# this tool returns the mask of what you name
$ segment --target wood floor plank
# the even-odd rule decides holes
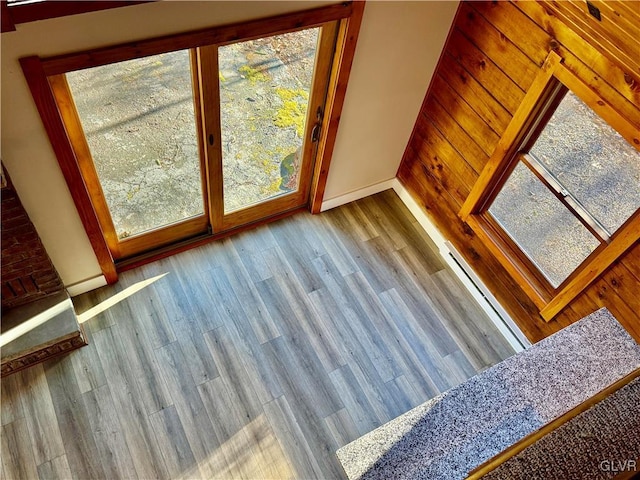
[[[405,409],[405,412],[419,405],[424,402],[425,395],[416,388],[416,382],[412,380],[411,376],[407,374],[404,374],[392,380],[394,385],[388,388],[393,388],[398,390],[403,398],[408,400],[408,408]]]
[[[119,282],[73,299],[80,313],[98,305],[105,309],[85,322],[91,345],[45,365],[41,365],[2,379],[2,478],[101,478],[342,479],[346,477],[335,456],[337,448],[510,355],[511,348],[457,280],[396,193],[389,191],[316,215],[300,214],[122,273]]]
[[[395,377],[401,373],[398,360],[394,355],[384,339],[375,328],[356,295],[348,286],[344,278],[339,275],[335,266],[329,257],[323,256],[314,260],[314,264],[328,290],[346,319],[341,326],[347,327],[352,337],[359,343],[369,356],[374,367],[381,378],[385,382]]]
[[[109,386],[105,384],[99,388],[90,390],[82,394],[82,399],[96,444],[100,459],[106,478],[133,478],[137,475],[131,452],[118,417]]]
[[[277,245],[271,231],[267,225],[263,225],[251,231],[242,232],[230,238],[230,242],[233,246],[252,281],[260,281],[270,277],[271,273],[268,265],[264,260],[261,254],[264,251],[274,247]]]
[[[263,302],[258,293],[253,282],[241,261],[240,257],[229,239],[225,239],[223,243],[226,248],[220,252],[218,256],[221,267],[226,277],[224,280],[230,285],[235,297],[240,303],[243,311],[257,338],[260,344],[279,336],[280,334],[278,327],[268,313]],[[220,299],[218,296],[218,303]]]
[[[338,213],[344,216],[346,223],[346,229],[354,232],[357,239],[361,242],[365,242],[373,238],[376,238],[380,233],[368,217],[362,210],[357,202],[353,202],[343,206],[343,208],[333,210],[332,213]]]
[[[134,374],[129,367],[127,358],[124,354],[118,331],[108,328],[96,333],[94,337],[98,352],[111,392],[115,408],[126,442],[132,453],[132,457],[138,478],[168,478],[168,474],[152,428],[149,422]]]
[[[23,417],[24,419],[24,412],[22,402],[22,396],[20,388],[18,384],[18,375],[3,377],[0,390],[1,420],[1,424],[5,425]]]
[[[103,469],[98,450],[93,434],[87,411],[82,401],[80,391],[77,384],[71,358],[69,356],[51,361],[45,363],[45,372],[64,446],[69,466],[72,472],[72,478],[80,480],[84,479],[105,478],[105,473]]]
[[[325,215],[320,215],[318,220],[320,228],[315,229],[315,236],[324,243],[327,254],[332,258],[340,274],[344,276],[358,271],[358,267],[351,254],[337,236],[332,233],[331,222]]]
[[[38,475],[39,480],[67,480],[73,477],[73,475],[65,454],[42,464],[37,467]]]
[[[122,302],[112,307],[112,313],[121,316],[123,320],[118,323],[119,341],[117,345],[121,350],[122,357],[127,359],[128,367],[132,372],[139,387],[138,391],[145,408],[145,413],[150,414],[171,405],[172,401],[160,371],[155,357],[153,348],[142,325],[134,320],[132,310],[129,302]]]
[[[310,267],[309,260],[319,257],[319,252],[312,247],[307,239],[305,230],[292,221],[280,222],[270,227],[281,251],[280,255],[281,259],[278,263],[286,262],[290,267],[297,281],[305,292],[311,292],[323,287],[322,282],[314,269]]]
[[[442,375],[441,368],[441,358],[440,354],[434,355],[438,350],[431,339],[422,331],[418,322],[395,289],[392,289],[387,292],[383,292],[380,297],[387,310],[391,314],[396,326],[400,331],[404,339],[410,347],[409,354],[417,357],[419,363],[423,365],[429,378],[433,381],[437,391],[444,391],[450,387],[449,381]]]
[[[288,452],[290,475],[286,478],[291,479],[305,478],[303,479],[326,478],[325,471],[319,464],[315,454],[308,442],[285,396],[284,395],[271,401],[264,405],[264,410],[267,418],[271,426],[276,433],[283,450]]]
[[[34,452],[27,425],[25,419],[17,419],[14,421],[2,426],[1,447],[2,477],[6,479],[34,479],[38,477],[36,462],[34,456]]]
[[[385,196],[382,194],[377,197],[366,197],[353,203],[358,206],[366,217],[373,225],[377,232],[384,232],[389,238],[391,247],[395,250],[408,246],[408,231],[402,221],[404,215],[396,216],[386,214],[383,210]]]
[[[253,418],[245,412],[233,384],[220,377],[198,387],[217,434],[221,441],[221,446],[217,453],[222,453],[227,461],[227,478],[281,478],[289,472],[285,454],[282,450],[276,436],[263,413]]]
[[[205,478],[200,471],[185,435],[184,430],[174,406],[170,406],[152,414],[149,417],[157,438],[158,444],[166,465],[170,478],[174,479]]]
[[[160,367],[173,399],[177,414],[187,440],[201,473],[204,478],[213,478],[220,469],[220,465],[214,462],[216,458],[210,455],[219,448],[220,443],[206,409],[199,394],[197,387],[190,372],[189,363],[178,341],[174,342],[156,351]]]
[[[340,393],[345,405],[345,408],[353,422],[360,436],[374,429],[381,424],[380,420],[375,414],[372,407],[348,364],[331,372],[330,376],[336,388]]]
[[[348,410],[344,408],[325,418],[324,420],[333,440],[333,443],[336,450],[361,436],[359,432],[356,424],[352,418]]]
[[[161,298],[154,286],[156,282],[160,281],[165,277],[151,276],[147,276],[142,269],[130,271],[123,280],[129,286],[133,287],[153,281],[141,290],[139,294],[135,294],[135,301],[129,302],[133,316],[132,319],[138,323],[145,330],[147,338],[152,348],[159,348],[176,340],[175,334],[172,327]]]
[[[50,389],[44,372],[43,365],[39,364],[16,374],[18,387],[23,395],[22,402],[24,409],[24,415],[34,451],[35,460],[38,465],[64,454],[65,450],[59,428],[55,408]]]
[[[117,284],[112,287],[103,287],[83,295],[79,303],[79,307],[74,304],[77,314],[81,314],[90,308],[94,307],[101,304],[110,297],[121,291],[123,286]],[[86,331],[90,333],[99,331],[105,328],[115,325],[117,321],[117,317],[113,315],[109,310],[104,310],[96,314],[83,324]]]
[[[220,446],[216,453],[224,457],[226,467],[224,471],[229,478],[242,478],[242,465],[247,462],[245,456],[254,454],[251,450],[252,445],[244,429],[245,425],[259,416],[253,418],[242,411],[242,402],[233,388],[228,389],[223,378],[219,377],[198,386],[200,396],[212,422],[213,427],[220,442]]]
[[[171,323],[172,329],[175,333],[175,338],[179,342],[183,352],[190,359],[189,366],[193,379],[196,384],[205,382],[220,375],[202,334],[209,325],[219,323],[201,319],[213,317],[208,312],[204,312],[204,306],[206,302],[197,301],[198,295],[204,295],[204,290],[194,290],[194,285],[201,282],[189,282],[188,277],[172,272],[160,280],[153,286],[157,291],[161,299],[169,295],[186,298],[186,303],[179,305],[176,310],[172,310],[168,303],[165,303],[165,311]],[[204,305],[195,309],[192,304],[200,304]]]
[[[445,319],[449,329],[459,329],[457,342],[469,345],[468,357],[471,361],[476,355],[485,363],[478,368],[486,368],[496,364],[502,359],[514,354],[513,348],[509,344],[504,342],[504,338],[497,329],[490,321],[485,313],[477,308],[469,293],[461,284],[460,280],[449,270],[443,270],[432,276],[433,280],[439,287],[450,308]],[[453,311],[458,312],[456,316]]]
[[[250,322],[231,282],[224,269],[215,269],[211,278],[209,287],[220,300],[217,305],[224,320],[224,327],[213,330],[204,335],[220,368],[220,362],[225,362],[226,356],[215,356],[219,349],[213,347],[219,339],[223,342],[219,347],[235,354],[232,358],[238,361],[229,365],[233,368],[243,372],[251,379],[251,387],[258,397],[261,403],[265,403],[279,396],[282,392],[274,373],[267,366],[264,360],[260,342]],[[265,315],[271,318],[266,308],[262,307]]]
[[[317,359],[306,345],[302,345],[294,339],[282,336],[263,345],[266,359],[277,374],[285,396],[296,399],[295,407],[299,407],[305,415],[316,415],[322,418],[343,408],[344,406],[328,375],[322,370]]]
[[[76,378],[80,393],[84,393],[102,386],[106,384],[106,378],[102,366],[98,360],[95,344],[93,343],[91,331],[87,330],[85,334],[88,344],[84,347],[78,350],[71,358]]]
[[[313,309],[314,307],[301,287],[290,275],[287,268],[278,269],[276,276],[257,283],[256,287],[264,302],[271,316],[278,325],[280,331],[302,348],[307,348],[314,351],[311,355],[318,357],[326,372],[331,371],[345,363],[337,344],[327,325]],[[274,255],[273,262],[278,261],[283,253],[273,250]]]

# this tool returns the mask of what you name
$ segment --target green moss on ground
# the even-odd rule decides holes
[[[262,72],[254,68],[249,65],[242,65],[238,70],[241,75],[248,79],[251,85],[255,85],[258,82],[264,82],[268,80],[268,77]]]
[[[276,88],[276,93],[280,98],[282,102],[282,106],[277,111],[274,119],[274,123],[277,127],[282,128],[295,127],[297,135],[301,138],[303,137],[307,110],[308,99],[309,95],[305,90],[299,89]]]

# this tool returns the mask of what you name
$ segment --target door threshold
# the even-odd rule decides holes
[[[120,260],[115,263],[117,272],[119,273],[136,268],[161,259],[195,248],[199,247],[244,231],[288,217],[300,212],[308,212],[308,206],[297,207],[291,210],[284,212],[247,224],[221,232],[216,233],[199,235],[170,245],[152,250],[126,259]]]

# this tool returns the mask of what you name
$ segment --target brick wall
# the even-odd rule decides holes
[[[1,189],[1,303],[2,309],[12,308],[63,290],[63,285],[43,246],[35,229],[21,203],[9,179],[6,185]]]

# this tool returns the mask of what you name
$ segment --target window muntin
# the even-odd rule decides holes
[[[573,215],[523,162],[518,163],[488,211],[501,227],[544,275],[554,288],[558,286],[601,244],[578,219]]]

